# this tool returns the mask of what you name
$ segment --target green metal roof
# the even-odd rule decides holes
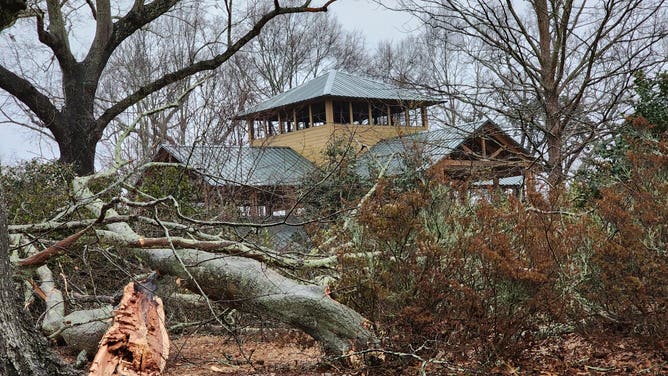
[[[179,162],[192,167],[198,170],[207,183],[212,186],[299,186],[307,175],[316,168],[312,163],[290,148],[286,147],[259,147],[237,146],[201,145],[192,146],[180,145],[176,146],[168,145],[161,145],[163,149]]]
[[[390,176],[403,174],[412,169],[426,170],[444,158],[449,156],[467,140],[476,135],[486,124],[493,127],[504,133],[499,126],[489,120],[483,120],[445,128],[405,135],[383,140],[374,145],[358,159],[357,172],[362,178],[370,178],[373,172],[387,166],[386,175]],[[522,150],[522,154],[531,155],[523,147],[510,138],[517,148]],[[417,165],[408,165],[407,162],[419,155],[420,160],[412,160]],[[507,179],[503,182],[509,184],[517,181]]]
[[[250,115],[302,102],[306,102],[323,97],[338,97],[381,100],[404,102],[422,102],[426,105],[436,104],[443,100],[422,94],[417,91],[405,89],[389,84],[339,71],[333,70],[297,87],[277,95],[237,115],[237,118],[244,118]]]
[[[387,164],[386,176],[405,174],[410,167],[406,165],[406,159],[414,156],[419,149],[422,165],[417,167],[423,169],[428,168],[450,154],[485,125],[488,121],[470,122],[457,127],[452,127],[400,136],[380,141],[363,154],[358,161],[357,170],[361,177],[369,178],[371,171],[378,171]]]

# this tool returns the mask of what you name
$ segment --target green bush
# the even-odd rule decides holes
[[[203,204],[206,195],[201,188],[196,185],[193,181],[190,173],[186,168],[168,166],[170,167],[158,167],[147,170],[137,188],[143,195],[137,195],[136,199],[141,200],[159,199],[164,197],[171,196],[179,203],[182,214],[189,216],[199,216],[205,209]],[[176,217],[173,213],[173,202],[167,202],[160,207],[160,214],[166,218],[174,218]]]
[[[70,190],[71,181],[74,176],[74,171],[72,167],[58,162],[43,162],[36,160],[31,160],[12,167],[2,167],[0,179],[5,195],[9,223],[34,223],[50,219],[73,202]]]

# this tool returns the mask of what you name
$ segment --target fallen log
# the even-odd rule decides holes
[[[93,309],[74,311],[65,315],[65,300],[61,291],[56,287],[52,272],[47,266],[41,266],[35,270],[41,281],[40,285],[32,284],[35,291],[45,302],[46,308],[41,327],[43,331],[51,338],[63,340],[67,345],[77,350],[84,350],[91,354],[97,350],[100,339],[110,325],[112,308],[109,304]]]
[[[100,342],[100,346],[91,366],[89,376],[138,375],[147,376],[160,375],[164,370],[169,353],[169,340],[165,324],[164,310],[161,299],[153,295],[154,286],[151,282],[144,283],[130,282],[124,289],[124,293],[118,308],[114,310],[113,324],[107,331]]]
[[[266,263],[245,257],[220,255],[194,249],[170,247],[162,249],[133,248],[134,252],[142,258],[149,267],[163,274],[180,277],[191,291],[217,301],[223,301],[243,312],[249,312],[286,323],[307,333],[319,342],[330,355],[342,355],[376,346],[378,341],[371,329],[371,322],[352,309],[330,298],[323,287],[304,284],[286,277],[268,267]],[[81,202],[87,202],[86,208],[97,218],[106,210],[106,218],[113,218],[119,215],[114,209],[104,209],[106,205],[89,190],[88,183],[93,177],[75,178],[72,183],[74,195]],[[129,224],[122,222],[106,224],[107,232],[114,233],[115,243],[124,246],[140,237]],[[165,228],[165,238],[173,239]]]
[[[275,319],[302,330],[318,341],[330,355],[339,355],[376,346],[377,339],[371,330],[371,323],[355,311],[329,297],[323,287],[304,284],[286,277],[255,260],[234,256],[223,256],[192,249],[136,249],[135,251],[149,265],[161,273],[176,276],[182,279],[185,287],[196,293],[202,293],[212,300],[225,302],[241,311],[254,313],[264,317]]]

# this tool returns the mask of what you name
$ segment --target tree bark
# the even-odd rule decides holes
[[[64,116],[66,120],[62,120],[50,127],[53,131],[56,140],[58,145],[60,155],[59,160],[60,162],[73,165],[75,172],[80,175],[87,175],[92,174],[95,170],[95,164],[96,146],[102,135],[96,130],[97,124],[95,120],[86,116],[76,116]],[[58,130],[54,130],[57,126]]]
[[[61,363],[49,349],[47,344],[41,334],[37,332],[29,322],[21,319],[25,316],[20,307],[20,299],[16,285],[12,278],[13,272],[9,260],[9,255],[6,217],[2,201],[2,192],[0,192],[0,374],[8,376],[39,375],[75,375],[80,374]]]
[[[1,30],[10,25],[15,21],[18,16],[19,12],[27,8],[27,0],[0,0],[0,30]]]
[[[234,256],[224,256],[196,250],[146,249],[137,249],[149,265],[165,274],[178,276],[186,282],[186,287],[197,293],[205,293],[210,299],[223,301],[243,311],[278,320],[291,325],[307,333],[319,342],[329,354],[342,355],[355,350],[367,349],[376,345],[376,338],[370,330],[371,323],[355,311],[329,297],[324,288],[313,285],[305,285],[285,277],[255,260]]]

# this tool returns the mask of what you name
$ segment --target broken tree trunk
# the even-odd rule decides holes
[[[306,285],[285,277],[255,260],[234,256],[223,256],[197,250],[145,249],[137,249],[145,261],[162,273],[179,276],[193,292],[204,292],[210,299],[224,301],[240,310],[279,320],[304,331],[315,339],[331,354],[341,355],[356,350],[366,349],[375,345],[376,340],[370,329],[371,323],[354,310],[330,298],[323,287],[312,285]]]
[[[91,366],[89,376],[136,375],[149,376],[161,374],[165,367],[169,352],[169,341],[167,331],[164,324],[165,320],[162,301],[152,293],[151,284],[131,282],[124,289],[124,293],[118,308],[114,310],[114,318],[113,323],[100,342],[100,346]]]

